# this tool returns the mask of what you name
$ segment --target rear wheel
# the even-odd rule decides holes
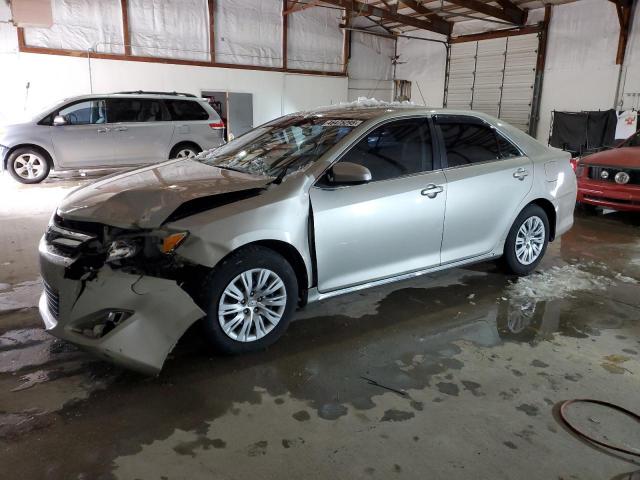
[[[219,350],[225,353],[236,354],[264,349],[279,339],[285,331],[295,310],[298,296],[298,285],[296,276],[290,264],[281,256],[270,249],[258,246],[250,246],[242,249],[231,255],[208,276],[203,293],[204,305],[206,309],[205,330],[210,342]]]
[[[521,276],[531,273],[537,266],[544,255],[548,244],[549,234],[549,227],[548,218],[544,210],[536,204],[530,204],[517,217],[510,230],[505,243],[503,261],[509,272]]]
[[[7,163],[7,168],[14,179],[21,183],[28,184],[33,184],[42,182],[48,175],[50,170],[50,165],[48,157],[39,149],[28,147],[16,149],[9,157]]]
[[[171,151],[169,157],[170,159],[179,158],[190,158],[194,157],[202,151],[197,145],[190,143],[184,143],[176,145]]]

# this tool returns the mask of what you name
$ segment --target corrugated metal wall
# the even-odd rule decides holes
[[[538,34],[525,35],[463,43],[453,44],[450,49],[449,66],[447,72],[445,106],[452,109],[468,109],[480,111],[500,118],[523,130],[528,132],[530,127],[536,68],[537,52],[539,41]]]

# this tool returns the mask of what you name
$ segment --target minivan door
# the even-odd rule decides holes
[[[368,183],[353,185],[332,185],[325,174],[311,190],[315,247],[318,269],[318,290],[324,292],[357,285],[439,265],[446,192],[445,177],[438,165],[434,165],[432,137],[427,119],[423,117],[393,121],[371,131],[347,152],[339,161],[355,163],[368,167],[373,179]]]
[[[110,126],[113,132],[116,145],[116,156],[115,161],[119,166],[147,164],[168,160],[170,144],[174,131],[174,125],[170,118],[164,103],[161,99],[149,99],[134,97],[128,98],[111,98],[107,100],[107,110]]]
[[[77,169],[97,167],[111,164],[115,155],[115,144],[112,133],[107,124],[105,99],[88,99],[71,103],[66,105],[51,116],[63,116],[67,122],[63,125],[52,125],[50,129],[55,155],[60,167],[65,168]]]
[[[446,213],[442,246],[442,264],[479,256],[490,252],[509,228],[518,207],[533,186],[533,168],[531,160],[497,130],[479,118],[461,115],[440,115],[435,118],[436,128],[444,147],[443,165],[448,187]]]

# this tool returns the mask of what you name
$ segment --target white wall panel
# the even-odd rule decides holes
[[[217,0],[215,16],[215,36],[216,60],[221,63],[282,67],[282,0]]]
[[[38,28],[30,27],[24,28],[26,45],[60,49],[79,50],[85,51],[94,48],[101,52],[123,53],[122,38],[123,38],[122,25],[121,4],[120,0],[52,0],[53,24],[50,28]]]
[[[563,110],[574,111],[613,108],[620,69],[615,63],[619,30],[619,25],[614,3],[603,0],[581,0],[581,1],[553,7],[547,47],[547,57],[541,101],[537,138],[546,142],[548,137],[552,110]]]
[[[253,94],[254,124],[258,125],[286,113],[311,108],[315,106],[333,104],[347,101],[347,79],[340,77],[323,77],[308,75],[295,75],[278,72],[259,71],[111,60],[93,59],[91,65],[93,90],[97,93],[130,90],[184,91],[198,95],[203,90],[243,92]],[[13,75],[5,79],[0,94],[0,123],[17,121],[24,115],[36,114],[49,105],[66,97],[90,93],[90,86],[87,60],[83,58],[22,53],[10,55],[0,55],[0,71],[12,71]],[[28,81],[30,85],[29,97],[25,95],[25,86]]]
[[[412,88],[411,101],[418,104],[435,107],[442,107],[445,80],[446,58],[446,50],[443,44],[421,40],[405,38],[398,38],[398,47],[399,63],[396,70],[396,78],[412,81]],[[434,39],[443,40],[443,36],[430,32],[411,32],[412,36]]]
[[[349,100],[354,100],[360,97],[374,98],[390,102],[393,98],[393,66],[392,61],[395,50],[395,42],[391,39],[352,31],[351,48],[351,56],[348,67],[349,79]]]
[[[209,60],[209,28],[207,0],[129,0],[129,28],[133,55],[205,61]]]
[[[293,13],[289,15],[288,46],[288,66],[293,69],[316,70],[339,72],[343,67],[342,53],[343,49],[343,31],[338,27],[342,21],[342,11],[337,9],[316,7]]]

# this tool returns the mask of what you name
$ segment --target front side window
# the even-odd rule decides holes
[[[429,126],[425,118],[396,121],[382,126],[369,133],[341,158],[340,162],[349,162],[358,164],[368,168],[372,176],[372,181],[380,181],[432,170],[433,166],[432,143]]]
[[[281,118],[250,131],[221,147],[198,155],[195,159],[205,164],[256,175],[273,176],[282,176],[305,168],[317,160],[328,150],[353,130],[362,121],[358,120],[330,119],[323,117],[306,117],[295,116]]]
[[[63,108],[58,112],[58,115],[63,116],[66,120],[68,125],[77,125],[100,124],[106,122],[105,100],[87,100],[70,105]]]
[[[164,106],[161,100],[130,98],[119,98],[108,100],[108,115],[109,123],[137,123],[152,122],[168,120],[168,115]]]
[[[206,120],[209,118],[209,114],[198,101],[186,100],[165,100],[166,104],[172,120],[177,121],[187,121]]]

